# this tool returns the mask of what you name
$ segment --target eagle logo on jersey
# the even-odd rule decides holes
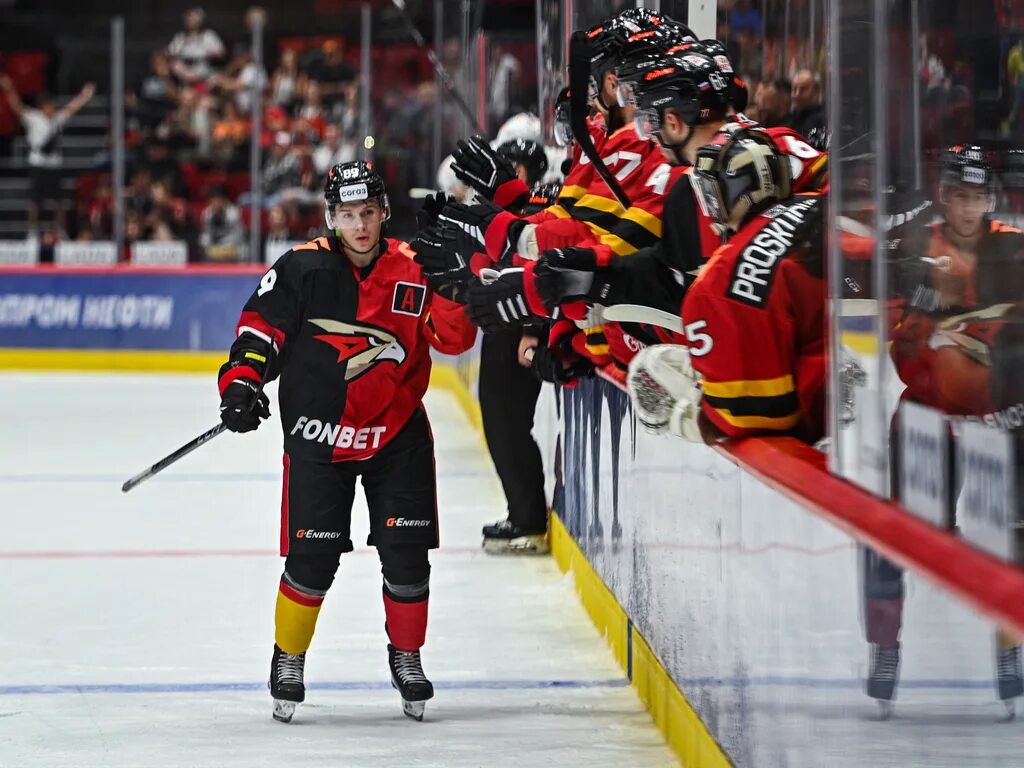
[[[325,343],[338,351],[337,364],[346,363],[345,381],[350,382],[367,372],[380,362],[390,361],[400,366],[408,354],[396,336],[382,329],[367,325],[352,324],[329,319],[310,319],[309,322],[327,332],[326,334],[315,335],[314,339]]]

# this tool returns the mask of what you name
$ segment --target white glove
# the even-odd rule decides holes
[[[681,345],[653,345],[641,351],[630,362],[627,383],[631,398],[639,420],[653,435],[669,432],[692,442],[704,443],[698,423],[702,393],[700,376],[692,367],[688,350]]]

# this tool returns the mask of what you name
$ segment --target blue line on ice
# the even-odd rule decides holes
[[[18,685],[0,686],[0,696],[43,694],[137,694],[238,692],[267,690],[267,682],[201,682],[194,683],[89,684],[73,685]],[[618,688],[629,686],[626,679],[584,680],[542,680],[479,680],[434,682],[434,688],[441,690],[519,690],[542,689]],[[349,682],[310,682],[306,688],[312,690],[360,691],[369,690],[391,690],[391,683],[386,681],[353,681]]]

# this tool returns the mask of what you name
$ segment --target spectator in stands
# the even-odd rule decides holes
[[[165,134],[166,138],[178,151],[179,156],[186,158],[194,156],[208,157],[212,130],[212,115],[214,103],[208,95],[200,95],[196,89],[189,87],[181,89],[178,106],[169,116],[161,132]]]
[[[408,175],[406,179],[409,187],[430,187],[434,180],[436,169],[432,167],[432,140],[431,129],[435,104],[435,87],[433,81],[426,81],[419,84],[416,88],[414,96],[405,100],[392,119],[388,131],[395,145],[402,145],[408,161],[403,169]]]
[[[226,93],[238,106],[240,111],[248,115],[251,111],[253,87],[257,87],[262,91],[267,83],[267,77],[265,69],[261,66],[256,64],[249,49],[243,49],[236,57],[231,68],[231,73],[214,74],[210,80],[211,85]]]
[[[323,134],[326,123],[320,85],[317,80],[310,80],[307,84],[302,104],[293,123],[293,134],[305,144],[314,144],[318,143]]]
[[[310,66],[308,73],[311,79],[316,80],[320,85],[320,93],[325,103],[330,104],[343,98],[346,86],[355,80],[356,74],[352,68],[344,61],[342,43],[334,39],[324,41],[321,57]]]
[[[20,119],[25,129],[29,149],[27,161],[29,167],[30,187],[30,197],[28,209],[28,226],[31,233],[38,234],[40,209],[44,204],[52,202],[55,206],[55,224],[58,230],[64,231],[67,201],[61,189],[63,157],[61,149],[61,135],[64,126],[70,118],[86,105],[95,93],[95,84],[87,83],[78,94],[63,108],[58,108],[53,98],[44,94],[37,99],[38,109],[29,108],[24,105],[10,78],[5,75],[0,78],[0,88],[11,109]]]
[[[299,81],[303,76],[299,70],[297,52],[291,48],[285,48],[281,53],[280,61],[271,78],[270,91],[270,100],[272,105],[290,111],[297,97]]]
[[[171,73],[170,61],[165,51],[155,51],[151,57],[151,70],[143,79],[135,89],[127,94],[126,105],[133,113],[143,128],[154,129],[175,108],[178,95],[178,87]]]
[[[189,10],[184,17],[184,30],[176,34],[172,39],[167,50],[172,62],[172,71],[183,82],[191,84],[208,80],[214,72],[214,65],[223,59],[226,53],[225,45],[215,31],[205,28],[205,12],[199,7]]]
[[[155,180],[151,187],[152,206],[146,221],[152,231],[154,239],[190,241],[194,239],[195,234],[185,201],[174,196],[173,192],[167,183],[162,180]]]
[[[305,197],[302,188],[302,169],[298,153],[293,150],[291,136],[285,132],[279,132],[276,136],[263,169],[264,208]]]
[[[359,83],[351,82],[345,90],[345,97],[340,101],[335,101],[329,115],[330,120],[341,128],[341,134],[345,142],[352,142],[356,140],[355,134],[359,126]]]
[[[283,206],[279,205],[270,206],[268,213],[268,225],[265,240],[268,243],[289,243],[296,241],[296,235],[291,226],[287,212]]]
[[[223,186],[211,189],[209,204],[202,214],[202,223],[200,237],[200,244],[207,249],[218,246],[227,246],[240,247],[245,243],[245,233],[242,222],[240,209],[230,201]]]
[[[935,89],[948,90],[949,82],[944,64],[937,55],[929,51],[928,39],[927,34],[922,34],[919,41],[920,51],[921,73],[922,82],[927,96]]]
[[[313,150],[312,157],[314,172],[319,179],[323,179],[333,165],[350,161],[355,159],[355,147],[342,141],[342,133],[338,125],[331,123],[325,127],[321,143]]]
[[[104,175],[99,179],[88,208],[87,215],[87,223],[83,226],[79,225],[79,234],[86,230],[90,231],[92,239],[105,240],[112,238],[113,228],[113,191],[110,178]]]
[[[148,214],[152,207],[152,177],[147,167],[141,166],[134,170],[130,178],[129,183],[125,190],[125,202],[126,210],[144,215]]]
[[[135,211],[127,211],[125,217],[125,228],[124,232],[125,242],[125,249],[122,259],[128,260],[130,252],[130,247],[134,242],[148,240],[150,232],[148,232],[142,215]]]
[[[229,100],[224,105],[222,114],[212,126],[212,136],[211,157],[218,166],[230,171],[248,169],[248,145],[250,134],[250,120],[240,112],[237,103],[233,100]]]
[[[754,98],[759,122],[766,127],[775,127],[785,125],[787,117],[790,111],[790,103],[792,87],[789,80],[781,79],[765,80],[759,85]]]
[[[797,71],[793,78],[791,93],[791,111],[785,122],[790,127],[805,137],[812,135],[812,132],[823,130],[825,123],[824,111],[820,101],[821,91],[819,82],[813,72],[807,68]]]
[[[155,139],[143,142],[143,157],[139,163],[146,167],[150,173],[152,179],[163,182],[173,195],[181,195],[184,191],[184,185],[180,165],[170,154],[169,148],[166,142]]]

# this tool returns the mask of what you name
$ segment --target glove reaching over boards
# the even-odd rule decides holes
[[[445,247],[455,251],[469,261],[475,253],[487,253],[485,236],[488,227],[501,210],[488,202],[470,205],[455,203],[447,205],[439,216],[440,233]]]
[[[463,299],[462,293],[465,284],[474,277],[467,261],[456,251],[445,248],[437,224],[421,229],[410,243],[410,247],[415,251],[415,260],[421,267],[424,275],[435,293],[447,299],[461,303]]]
[[[453,199],[441,192],[425,197],[421,207],[416,213],[417,230],[421,230],[436,224],[439,216],[446,206],[454,202]]]
[[[639,420],[653,435],[669,432],[692,442],[704,443],[698,421],[702,396],[700,375],[693,369],[688,351],[684,346],[664,344],[648,347],[637,354],[630,363],[627,381],[629,392]]]
[[[484,269],[481,275],[484,281],[474,282],[466,291],[467,312],[472,322],[485,333],[495,333],[522,326],[537,318],[529,311],[524,292],[522,267],[499,271]]]
[[[527,185],[519,179],[514,166],[510,160],[497,154],[483,136],[472,136],[468,141],[460,140],[453,155],[452,169],[457,178],[488,200],[493,201],[503,208],[524,202],[529,193]]]
[[[536,378],[542,382],[548,382],[558,384],[568,384],[582,377],[593,375],[594,365],[589,360],[581,359],[571,362],[567,362],[554,350],[547,346],[537,346],[534,352],[530,367]]]
[[[551,313],[556,307],[568,301],[584,301],[596,304],[609,305],[617,302],[618,294],[614,281],[614,275],[610,267],[613,258],[611,253],[583,247],[570,247],[544,251],[533,272],[535,291]]]

